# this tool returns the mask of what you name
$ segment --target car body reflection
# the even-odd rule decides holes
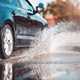
[[[28,62],[16,63],[15,64],[8,62],[4,62],[6,63],[1,63],[0,66],[0,80],[54,80],[52,79],[59,80],[80,80],[80,75],[79,77],[80,71],[80,65],[74,64],[76,65],[72,64],[73,65],[69,64],[32,64]],[[35,66],[35,68],[32,67]],[[37,71],[39,72],[36,72]]]
[[[31,67],[29,66],[30,65],[25,62],[21,63],[15,63],[15,64],[8,62],[4,62],[6,63],[1,63],[0,66],[0,80],[40,80],[38,75],[34,72],[33,71]]]

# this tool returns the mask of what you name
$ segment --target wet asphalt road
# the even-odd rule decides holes
[[[34,48],[30,50],[29,50],[26,48],[22,48],[15,51],[14,50],[14,54],[9,59],[5,60],[0,60],[1,65],[1,69],[2,68],[0,72],[2,80],[5,80],[3,76],[3,72],[7,70],[3,67],[7,64],[10,65],[7,67],[11,66],[10,67],[8,70],[10,71],[11,69],[12,67],[12,71],[13,80],[80,80],[80,75],[79,77],[80,73],[80,35],[79,28],[77,29],[71,28],[67,28],[67,31],[65,31],[65,30],[61,32],[54,36],[54,38],[55,39],[51,38],[51,41],[47,42],[47,44],[44,43],[46,42],[41,43],[38,47],[37,45],[36,48]],[[42,48],[45,46],[47,48]],[[10,72],[8,72],[10,73],[12,72]]]

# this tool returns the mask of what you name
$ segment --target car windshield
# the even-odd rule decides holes
[[[26,0],[32,8],[36,8],[36,6],[37,6],[39,1],[37,0]]]
[[[27,0],[20,0],[20,1],[22,8],[26,9],[31,6],[25,1]]]

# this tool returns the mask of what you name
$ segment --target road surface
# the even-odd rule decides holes
[[[12,80],[10,78],[13,78],[15,80],[80,80],[80,49],[80,26],[72,23],[67,22],[69,23],[61,23],[57,25],[55,29],[53,29],[49,30],[46,34],[48,34],[48,37],[45,38],[47,39],[42,41],[33,48],[29,49],[29,50],[26,48],[19,49],[15,51],[14,52],[11,58],[10,58],[6,60],[0,60],[1,66],[2,68],[0,72],[1,72],[2,76],[1,75],[2,80]],[[13,75],[11,76],[9,76],[9,79],[5,78],[8,77],[6,74],[9,73]],[[6,70],[6,66],[7,64],[7,68]],[[50,35],[49,33],[50,31]],[[60,28],[61,27],[63,28]]]

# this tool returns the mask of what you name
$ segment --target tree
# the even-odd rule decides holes
[[[72,18],[74,16],[79,15],[78,12],[79,14],[78,10],[79,11],[76,6],[75,8],[74,5],[68,0],[56,0],[56,2],[52,2],[51,4],[48,4],[47,8],[44,12],[44,16],[48,11],[50,14],[53,14],[53,17],[55,15],[59,17],[60,20],[68,20]]]

